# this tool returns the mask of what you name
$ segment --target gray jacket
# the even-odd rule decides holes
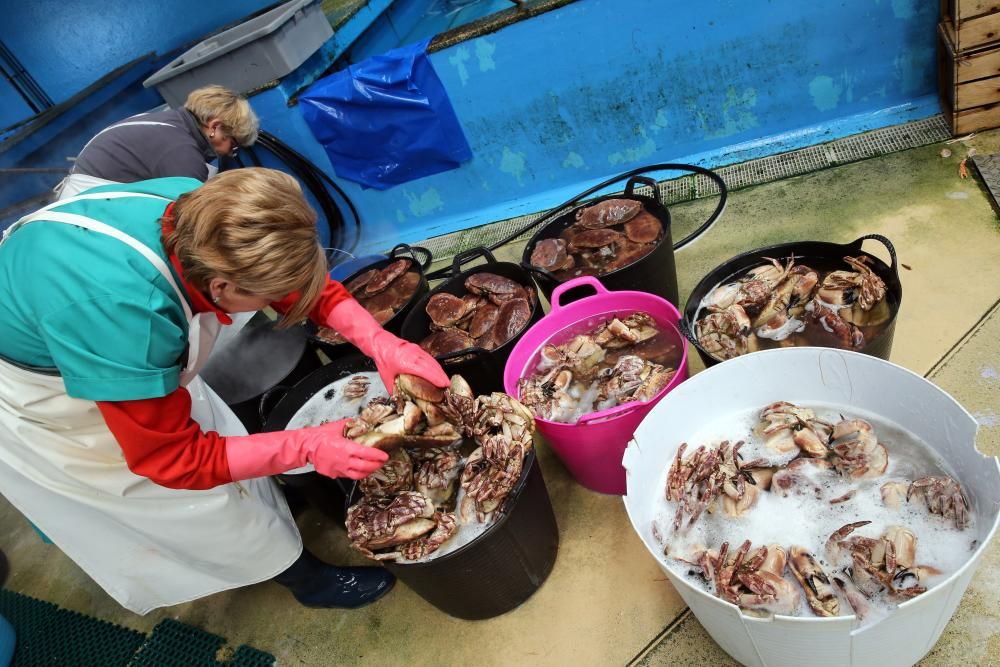
[[[99,133],[86,145],[77,158],[72,173],[89,175],[111,181],[127,183],[155,178],[185,176],[204,181],[208,178],[207,162],[217,157],[195,117],[183,108],[133,116],[113,125]]]

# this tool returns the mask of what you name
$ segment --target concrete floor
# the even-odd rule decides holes
[[[145,632],[167,616],[275,654],[280,665],[381,664],[439,664],[712,665],[732,664],[690,613],[633,532],[619,498],[595,494],[576,484],[543,444],[538,453],[562,537],[555,570],[537,593],[519,608],[494,620],[463,622],[439,612],[402,584],[380,602],[352,613],[303,609],[279,585],[268,583],[228,592],[140,617],[122,610],[54,546],[43,544],[22,517],[0,498],[0,545],[12,562],[8,588]],[[784,241],[808,239],[847,242],[867,233],[883,233],[895,243],[902,265],[903,300],[891,360],[928,377],[958,399],[980,422],[978,448],[992,455],[1000,454],[1000,226],[978,181],[959,179],[959,161],[972,146],[981,154],[1000,151],[999,130],[950,146],[953,156],[940,158],[941,145],[919,148],[733,193],[725,216],[706,236],[676,255],[681,294],[686,296],[701,276],[728,257],[748,249]],[[1000,655],[1000,545],[994,543],[940,642],[920,665],[996,665]],[[306,543],[333,562],[363,562],[346,548],[345,532],[313,509],[305,511],[300,520]],[[675,240],[703,219],[715,202],[708,200],[672,207]],[[519,247],[500,252],[506,258],[520,258]],[[695,357],[690,371],[702,370]]]

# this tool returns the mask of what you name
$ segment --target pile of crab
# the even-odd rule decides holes
[[[609,199],[577,210],[575,222],[563,230],[558,237],[540,240],[535,244],[529,261],[533,267],[550,272],[561,282],[583,275],[600,276],[631,264],[651,252],[663,236],[664,229],[659,219],[644,208],[641,201],[632,199]]]
[[[746,610],[795,615],[809,612],[824,617],[854,612],[860,620],[927,591],[932,579],[944,573],[940,565],[923,564],[918,557],[918,531],[935,541],[925,551],[953,566],[966,558],[969,546],[960,535],[971,523],[969,502],[958,481],[942,473],[913,479],[886,479],[890,456],[868,421],[842,418],[835,424],[818,418],[813,410],[780,401],[764,408],[753,431],[759,456],[743,457],[744,440],[700,447],[689,453],[682,443],[667,473],[665,496],[667,516],[673,514],[668,537],[659,520],[653,523],[653,537],[664,546],[664,553],[721,598]],[[858,531],[876,522],[882,528],[867,536]],[[915,470],[909,462],[900,469]]]
[[[346,524],[349,538],[355,549],[375,560],[421,560],[454,538],[463,524],[477,524],[483,528],[504,512],[505,504],[519,479],[527,456],[532,447],[534,420],[528,409],[509,396],[498,392],[476,397],[464,379],[453,375],[449,389],[440,389],[415,376],[399,375],[392,398],[375,398],[345,427],[345,436],[355,441],[391,452],[389,460],[377,471],[359,482],[360,499],[348,509]],[[467,437],[477,445],[472,451],[466,444]]]
[[[575,423],[582,415],[606,409],[631,401],[648,401],[663,389],[674,376],[679,359],[680,347],[666,335],[647,312],[634,312],[625,317],[609,316],[589,330],[574,336],[563,344],[547,344],[539,351],[537,367],[518,382],[518,398],[537,416],[548,421]]]
[[[369,269],[345,284],[347,291],[381,324],[385,324],[410,301],[420,284],[420,274],[415,270],[411,270],[413,263],[410,259],[398,259],[382,269]],[[322,340],[334,344],[341,344],[347,341],[334,330],[326,327],[320,327],[315,335]]]
[[[490,272],[477,272],[467,277],[464,283],[467,294],[457,295],[442,291],[434,294],[428,301],[425,310],[430,319],[431,333],[419,343],[424,350],[436,357],[476,347],[490,351],[504,344],[524,329],[530,320],[538,297],[533,286],[525,286],[509,278]]]
[[[824,275],[789,256],[784,263],[768,258],[769,263],[750,269],[738,279],[715,287],[700,303],[695,333],[702,348],[716,358],[725,360],[767,347],[818,344],[849,349],[860,349],[866,345],[866,330],[869,338],[877,334],[878,328],[891,318],[891,310],[886,298],[886,283],[870,268],[871,258],[863,256],[843,258],[850,270],[831,270]]]

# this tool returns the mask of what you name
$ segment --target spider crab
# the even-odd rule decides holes
[[[743,463],[739,454],[743,441],[730,445],[729,441],[723,441],[719,446],[710,448],[701,446],[688,457],[683,456],[688,443],[681,443],[668,474],[665,499],[677,503],[673,526],[674,531],[690,528],[705,510],[710,509],[720,494],[725,495],[723,509],[729,516],[738,516],[749,510],[759,493],[752,469],[763,462],[759,459]],[[683,525],[685,513],[689,516],[687,523]]]
[[[962,530],[969,524],[969,502],[960,484],[952,478],[947,476],[930,476],[913,481],[909,486],[906,493],[907,502],[912,496],[923,495],[929,513],[940,515],[946,519],[951,519],[957,529]]]
[[[834,427],[831,435],[830,446],[832,453],[832,462],[836,470],[845,476],[855,479],[869,479],[882,475],[888,467],[888,453],[885,447],[878,442],[871,424],[862,419],[841,420]]]
[[[861,521],[844,525],[832,534],[826,544],[827,559],[832,565],[843,566],[843,571],[857,590],[866,598],[870,599],[884,591],[892,600],[909,599],[927,591],[924,583],[929,577],[939,575],[941,571],[931,566],[915,564],[917,539],[913,532],[903,526],[889,526],[879,538],[874,538],[851,534],[858,528],[868,525],[871,521]],[[855,609],[860,616],[867,610]]]
[[[751,542],[746,539],[734,554],[730,555],[728,542],[723,543],[718,553],[710,550],[701,554],[700,563],[705,578],[714,585],[715,593],[719,598],[745,609],[768,611],[774,613],[791,613],[797,608],[800,598],[798,592],[792,584],[782,577],[787,564],[787,555],[779,545],[773,544],[757,548],[751,553]]]
[[[432,531],[436,526],[434,505],[426,497],[416,491],[404,491],[394,496],[388,497],[365,496],[357,503],[348,509],[346,521],[348,536],[354,548],[368,557],[378,559],[373,550],[395,546],[418,538]]]
[[[433,449],[414,450],[413,456],[412,481],[413,487],[433,502],[434,506],[439,508],[450,504],[457,489],[457,482],[462,469],[462,458],[457,450],[448,448],[431,448]]]
[[[769,300],[773,291],[784,279],[792,267],[794,260],[790,258],[783,266],[777,259],[765,258],[768,263],[751,269],[737,281],[723,284],[716,287],[703,299],[702,306],[711,312],[722,312],[737,304],[747,315],[756,316]]]
[[[789,564],[793,574],[805,593],[806,602],[815,614],[822,617],[830,617],[839,615],[839,601],[834,591],[829,578],[813,554],[801,546],[792,546],[790,550]]]
[[[475,416],[472,428],[473,437],[480,446],[469,455],[461,477],[461,485],[465,493],[459,511],[463,520],[487,521],[502,505],[520,478],[525,458],[533,443],[534,417],[530,410],[515,399],[505,394],[495,392],[489,395],[477,397],[475,405]]]

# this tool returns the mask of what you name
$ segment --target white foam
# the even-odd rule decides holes
[[[741,518],[726,517],[719,508],[714,514],[704,513],[690,529],[673,533],[672,527],[677,505],[664,499],[667,469],[663,473],[654,503],[654,534],[669,556],[687,556],[705,547],[717,549],[728,540],[732,551],[748,538],[755,547],[776,542],[787,550],[794,545],[803,546],[816,555],[830,577],[839,571],[826,558],[825,544],[830,535],[845,524],[866,520],[872,523],[856,530],[854,534],[877,538],[891,525],[905,526],[917,536],[916,564],[934,566],[944,574],[930,579],[929,587],[960,568],[970,557],[974,548],[974,530],[957,531],[950,520],[929,513],[920,497],[905,503],[897,510],[886,507],[881,500],[880,486],[890,480],[908,481],[930,475],[947,475],[958,478],[932,449],[910,432],[875,415],[852,408],[848,411],[833,405],[808,404],[820,418],[835,424],[843,416],[864,419],[872,424],[879,440],[889,451],[889,466],[883,475],[872,480],[849,481],[830,471],[815,470],[804,473],[810,484],[804,493],[782,497],[779,493],[763,492],[754,506]],[[713,421],[688,441],[687,456],[696,446],[743,439],[746,443],[740,453],[744,461],[752,460],[764,448],[750,431],[759,411],[755,409]],[[706,583],[692,571],[699,569],[675,561],[671,566],[676,573],[703,587]],[[847,501],[833,505],[828,502],[853,489],[856,494]],[[892,610],[893,604],[886,602],[872,605],[884,611]],[[841,614],[852,614],[846,600],[841,600]],[[864,622],[871,623],[883,616],[873,612]],[[818,495],[812,491],[812,483],[820,487]],[[812,615],[803,605],[801,615]],[[794,582],[790,571],[785,577]]]

